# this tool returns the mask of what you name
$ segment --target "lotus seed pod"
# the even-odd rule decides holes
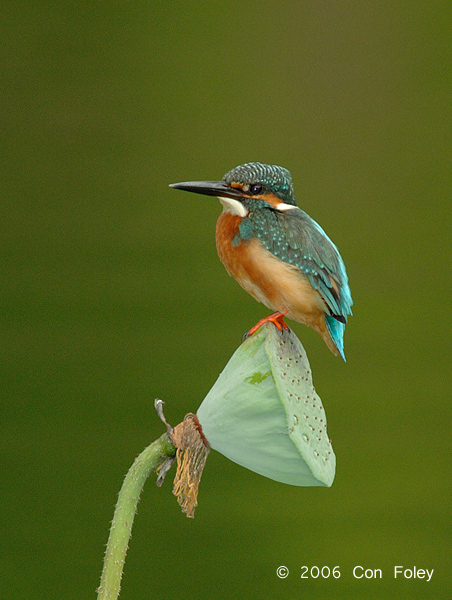
[[[298,486],[332,486],[335,474],[335,456],[327,432],[326,415],[320,399],[313,386],[309,363],[303,347],[293,331],[278,331],[273,324],[267,323],[245,341],[236,351],[197,411],[197,415],[203,434],[211,446],[231,460],[253,471],[280,482]]]

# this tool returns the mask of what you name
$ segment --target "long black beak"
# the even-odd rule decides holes
[[[194,181],[192,182],[185,182],[170,184],[169,187],[210,196],[223,197],[235,199],[239,199],[243,197],[243,193],[241,189],[231,187],[223,181]]]

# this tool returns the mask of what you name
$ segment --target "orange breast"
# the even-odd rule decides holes
[[[255,240],[247,241],[241,241],[236,246],[232,243],[239,231],[239,227],[242,217],[228,213],[222,213],[217,221],[216,232],[216,241],[217,251],[220,258],[229,274],[233,276],[243,288],[259,301],[273,309],[271,302],[274,295],[274,287],[271,282],[262,271],[262,266],[254,255],[253,248]]]

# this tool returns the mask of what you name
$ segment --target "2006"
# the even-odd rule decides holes
[[[323,578],[328,578],[331,576],[338,579],[341,575],[339,568],[339,566],[335,566],[332,570],[327,566],[323,566],[322,568],[316,567],[318,566],[313,566],[309,569],[310,568],[306,566],[301,567],[302,572],[301,574],[301,578],[317,578],[320,576]]]

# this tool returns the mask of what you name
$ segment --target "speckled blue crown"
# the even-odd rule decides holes
[[[275,165],[269,165],[256,162],[251,162],[235,167],[224,175],[223,179],[228,185],[234,182],[245,184],[262,184],[268,192],[272,192],[284,202],[296,206],[297,204],[294,194],[291,173],[285,168]]]

